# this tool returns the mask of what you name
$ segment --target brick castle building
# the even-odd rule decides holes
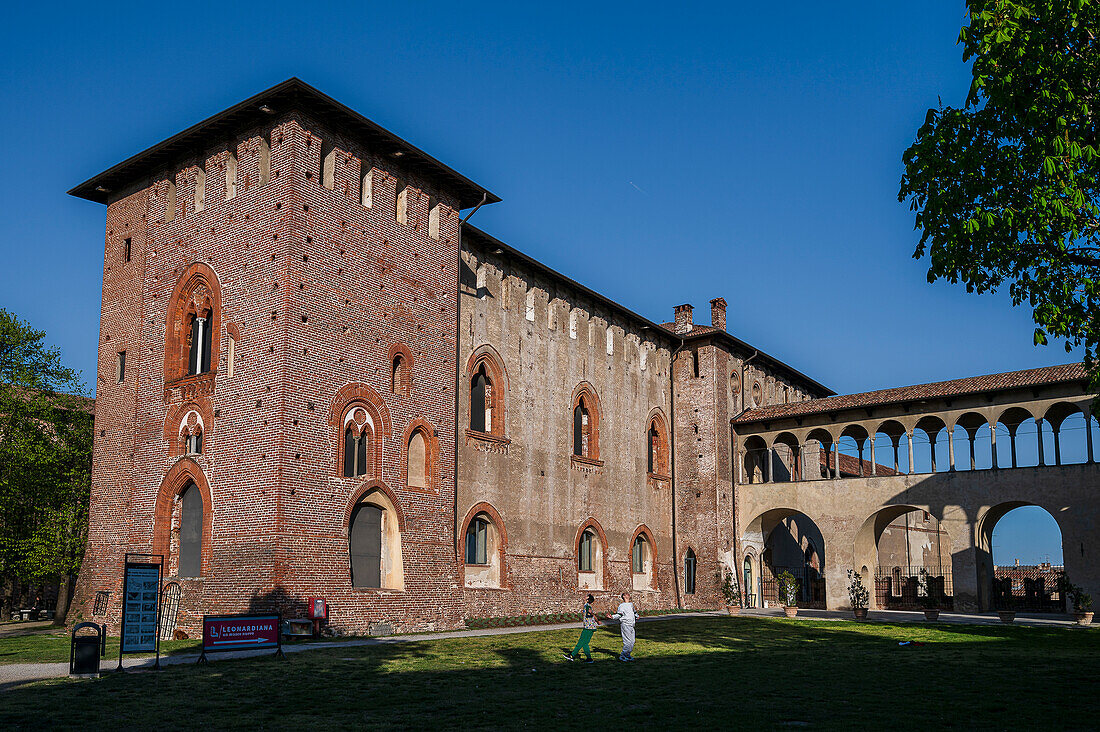
[[[679,305],[672,323],[653,323],[460,220],[460,212],[500,199],[408,143],[294,78],[198,124],[74,188],[72,194],[107,205],[90,531],[71,616],[92,617],[97,592],[119,597],[125,552],[163,554],[166,581],[179,583],[179,626],[194,632],[203,613],[280,609],[287,616],[303,615],[306,597],[324,596],[331,606],[330,624],[357,633],[380,621],[402,630],[453,628],[470,618],[575,610],[588,590],[606,601],[629,587],[642,608],[718,607],[720,571],[739,571],[732,421],[749,408],[829,397],[829,389],[726,332],[726,301],[712,299],[709,325],[695,324],[691,305]],[[111,600],[105,616],[117,633],[119,602]]]

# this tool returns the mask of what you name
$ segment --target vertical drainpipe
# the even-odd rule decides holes
[[[458,234],[456,277],[453,291],[456,296],[456,309],[455,375],[455,426],[453,473],[453,550],[457,568],[460,557],[459,551],[458,496],[458,459],[460,439],[463,431],[459,423],[459,401],[461,390],[461,367],[460,362],[461,340],[461,275],[464,226],[469,220],[487,201],[487,193],[483,193],[481,200],[459,223]]]

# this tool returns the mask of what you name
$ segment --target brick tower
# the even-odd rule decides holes
[[[499,199],[402,140],[294,78],[219,114],[79,185],[72,194],[107,205],[94,464],[89,540],[71,616],[90,618],[97,593],[110,592],[108,621],[116,633],[124,552],[164,554],[166,580],[180,584],[179,626],[193,633],[203,613],[278,609],[288,615],[302,615],[306,596],[328,597],[343,627],[359,631],[380,620],[410,629],[452,626],[459,620],[455,530],[456,370],[460,209]],[[379,532],[379,544],[356,547],[356,526]],[[359,578],[349,587],[349,522],[351,573]]]

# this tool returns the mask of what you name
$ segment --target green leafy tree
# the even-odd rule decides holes
[[[77,373],[63,365],[59,350],[45,346],[45,335],[7,311],[0,308],[0,576],[13,583],[51,581],[59,582],[58,621],[63,619],[86,539],[93,429],[92,401],[80,395],[85,391]]]
[[[1049,337],[1064,339],[1067,352],[1082,345],[1094,386],[1099,386],[1097,352],[1100,335],[1096,301],[1100,291],[1100,144],[1097,126],[1100,78],[1100,3],[1093,0],[968,0],[969,21],[959,35],[964,61],[972,61],[972,83],[963,107],[930,109],[913,145],[904,154],[905,169],[898,200],[909,200],[922,236],[914,258],[929,257],[928,281],[962,282],[969,292],[993,292],[1006,285],[1015,305],[1026,303],[1033,309],[1035,345],[1046,344]]]

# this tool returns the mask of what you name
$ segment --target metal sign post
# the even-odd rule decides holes
[[[154,668],[160,670],[159,653],[159,637],[160,585],[163,566],[163,555],[137,554],[126,553],[125,558],[124,577],[122,598],[122,619],[120,631],[120,650],[117,670],[123,671],[123,654],[128,653],[155,651],[156,657]]]

